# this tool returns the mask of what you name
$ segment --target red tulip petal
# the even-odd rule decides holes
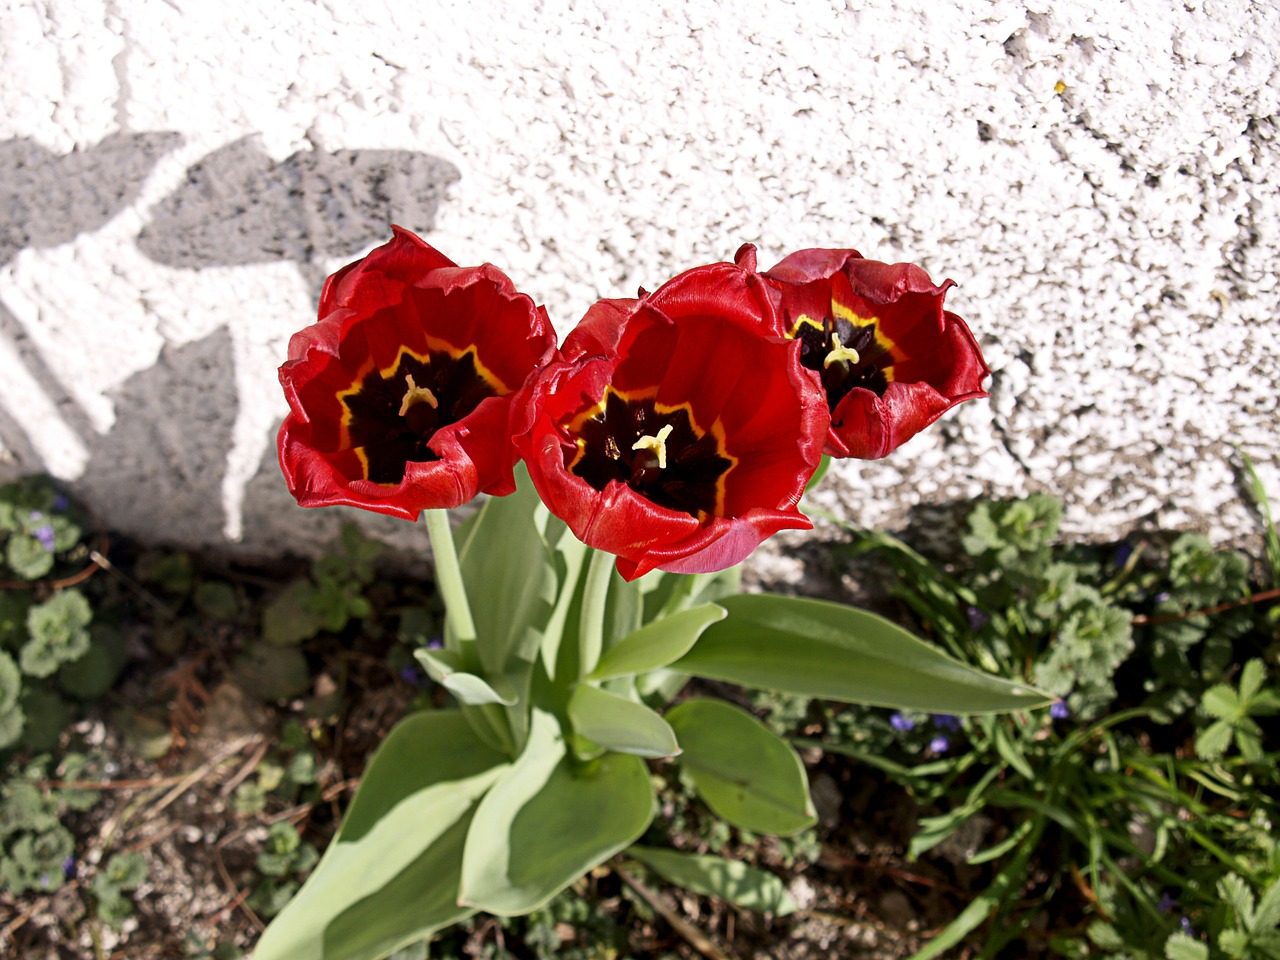
[[[715,264],[686,272],[639,301],[600,301],[566,340],[566,355],[576,362],[550,364],[526,388],[511,420],[515,440],[542,500],[587,545],[616,554],[619,573],[630,580],[656,568],[678,572],[711,572],[738,563],[777,530],[810,526],[796,505],[818,461],[829,421],[825,398],[799,364],[800,344],[780,338],[772,297],[762,281],[739,264]]]
[[[935,285],[924,270],[910,263],[888,264],[862,258],[856,251],[812,249],[791,254],[763,276],[770,283],[777,308],[788,334],[804,340],[802,363],[825,389],[833,415],[825,452],[836,457],[878,458],[886,455],[958,403],[983,395],[982,382],[989,372],[974,338],[961,318],[943,310],[943,300],[953,281]]]
[[[422,509],[458,506],[481,492],[502,496],[514,490],[513,464],[517,456],[507,430],[513,396],[532,372],[554,355],[554,333],[545,315],[493,265],[462,269],[409,232],[396,228],[393,240],[329,278],[322,295],[322,319],[291,339],[289,358],[279,372],[290,410],[277,439],[281,466],[291,490],[303,506],[346,504],[413,520]]]

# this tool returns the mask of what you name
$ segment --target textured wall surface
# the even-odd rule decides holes
[[[0,18],[0,476],[47,470],[70,481],[112,525],[143,537],[272,553],[329,536],[337,517],[293,508],[274,462],[274,433],[285,408],[274,376],[291,332],[310,320],[323,275],[386,237],[390,220],[417,230],[459,263],[495,262],[548,310],[563,334],[597,297],[626,296],[755,241],[764,267],[801,246],[852,246],[877,260],[911,260],[958,283],[947,304],[970,322],[993,368],[990,400],[967,404],[883,462],[838,464],[820,503],[859,524],[899,524],[912,507],[985,493],[1062,492],[1069,529],[1106,537],[1142,523],[1200,527],[1223,539],[1257,529],[1240,495],[1231,443],[1250,452],[1272,492],[1280,492],[1277,382],[1280,378],[1280,206],[1277,202],[1280,7],[1267,1],[1009,0],[721,3],[711,0],[455,3],[145,0],[9,0]]]

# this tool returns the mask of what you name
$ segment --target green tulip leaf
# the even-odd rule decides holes
[[[977,713],[1036,708],[1054,699],[1024,683],[1012,682],[972,669],[879,616],[847,606],[822,601],[760,594],[724,598],[718,602],[728,610],[728,618],[709,627],[686,656],[672,664],[673,670],[748,686],[814,697],[936,713]]]
[[[759,833],[786,836],[800,832],[816,822],[805,769],[795,750],[746,711],[723,701],[704,699],[687,700],[668,712],[666,716],[683,750],[681,762],[705,801],[717,815],[735,825]]]
[[[724,608],[715,604],[704,604],[653,622],[629,634],[606,652],[592,675],[592,679],[601,680],[645,672],[667,666],[687,653],[709,625],[725,618],[726,612]]]
[[[716,897],[741,908],[782,916],[792,913],[798,908],[780,878],[770,872],[736,861],[712,855],[694,855],[671,850],[632,845],[627,853],[670,883],[697,893]]]
[[[639,585],[644,601],[644,619],[647,623],[682,611],[700,604],[718,602],[721,598],[735,595],[739,592],[741,583],[741,564],[717,572],[706,574],[668,574],[661,571],[652,571],[634,582]]]
[[[680,751],[675,735],[666,721],[647,707],[635,701],[581,682],[575,688],[568,705],[568,714],[576,733],[605,748],[623,753],[652,758],[677,755]]]
[[[524,661],[526,670],[533,660],[557,598],[557,579],[552,554],[544,536],[549,518],[521,463],[517,469],[517,491],[509,497],[490,497],[470,527],[459,550],[459,562],[476,631],[476,652],[486,677],[512,672],[514,660]]]
[[[576,588],[590,549],[575,537],[559,519],[552,517],[547,526],[560,585],[555,607],[546,625],[540,648],[543,666],[548,677],[555,679],[562,646],[573,648],[576,634],[569,636],[571,630],[576,630],[576,618],[571,618],[570,613],[575,607],[575,600],[579,599]]]
[[[544,904],[573,881],[638,838],[653,819],[655,800],[647,769],[639,757],[611,752],[584,764],[569,756],[553,716],[534,708],[525,750],[481,801],[467,837],[458,902],[500,916],[523,915]]]
[[[464,842],[479,800],[506,768],[503,757],[480,742],[457,711],[430,711],[412,715],[393,729],[370,762],[342,826],[304,886],[268,928],[254,951],[255,960],[362,960],[384,956],[472,913],[457,902]]]
[[[459,702],[471,706],[498,704],[509,706],[516,703],[519,697],[509,681],[503,677],[494,677],[487,680],[474,674],[457,669],[458,657],[442,650],[434,651],[420,649],[415,652],[415,657],[431,679],[445,687]]]

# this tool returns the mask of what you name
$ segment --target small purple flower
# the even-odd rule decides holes
[[[61,512],[66,510],[70,504],[68,500],[63,494],[56,494],[52,501],[52,508],[57,511]]]
[[[937,736],[930,740],[928,748],[931,752],[938,754],[946,753],[950,747],[950,743],[948,738],[944,736]]]
[[[420,686],[423,679],[423,675],[419,669],[412,665],[406,665],[400,669],[399,674],[400,678],[406,683],[412,686]]]
[[[890,716],[890,723],[893,728],[900,732],[904,732],[912,730],[915,726],[915,722],[900,712],[896,712]]]
[[[1162,894],[1156,908],[1159,913],[1170,913],[1177,905],[1177,900],[1170,892],[1166,890]]]
[[[68,880],[76,878],[78,871],[77,862],[75,856],[68,856],[63,862],[62,868],[64,875]]]
[[[1156,603],[1164,603],[1171,599],[1171,594],[1166,591],[1162,591],[1154,596],[1153,599]]]
[[[1195,936],[1195,931],[1188,917],[1184,916],[1180,918],[1180,925],[1183,932],[1189,936]]]
[[[936,728],[944,730],[957,731],[961,729],[961,724],[959,718],[949,714],[939,714],[931,716],[933,724]]]
[[[46,524],[36,529],[34,536],[45,550],[50,553],[54,552],[55,544],[55,534],[51,525]]]
[[[1064,720],[1070,717],[1070,711],[1065,701],[1060,699],[1051,704],[1049,710],[1050,717],[1056,720]]]
[[[969,605],[966,610],[966,615],[971,631],[978,632],[989,622],[989,616],[983,611],[975,606]]]
[[[1112,560],[1114,566],[1118,568],[1123,568],[1133,554],[1133,546],[1127,543],[1120,543],[1115,549]]]
[[[426,648],[434,650],[443,648],[444,644],[442,635],[434,635],[427,640]]]

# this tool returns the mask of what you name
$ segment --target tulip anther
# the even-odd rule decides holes
[[[406,415],[412,406],[419,402],[425,402],[434,409],[438,407],[438,400],[429,388],[416,385],[412,374],[406,374],[405,380],[407,388],[402,400],[398,415],[402,417]]]
[[[844,345],[833,330],[831,337],[832,348],[826,356],[823,363],[824,369],[829,367],[836,363],[847,362],[853,364],[859,363],[860,356],[856,349]]]
[[[662,427],[655,436],[641,436],[632,446],[633,451],[646,450],[653,451],[657,459],[657,465],[659,469],[665,469],[667,465],[666,450],[665,442],[674,429],[672,424],[667,424]]]

